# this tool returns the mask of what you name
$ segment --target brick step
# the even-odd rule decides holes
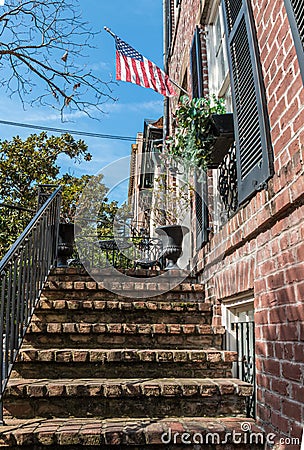
[[[0,428],[0,444],[1,448],[29,450],[79,450],[84,448],[92,450],[114,449],[125,450],[179,450],[203,448],[205,450],[253,450],[261,450],[265,446],[261,443],[264,437],[260,430],[255,424],[254,419],[226,418],[169,418],[162,419],[133,419],[125,420],[117,419],[103,420],[91,418],[51,419],[44,419],[24,421],[8,421],[6,426]]]
[[[161,302],[153,300],[139,301],[115,301],[93,300],[89,298],[84,299],[66,300],[57,300],[47,299],[43,295],[33,316],[32,321],[44,323],[59,322],[93,323],[100,322],[120,322],[151,323],[174,323],[197,324],[211,324],[212,308],[210,304],[199,301],[173,301]]]
[[[252,395],[252,386],[237,379],[173,379],[82,379],[71,380],[67,379],[54,380],[36,379],[15,379],[10,382],[5,395],[4,404],[4,415],[19,418],[50,417],[96,417],[103,418],[120,417],[124,418],[133,417],[164,417],[168,416],[207,417],[242,416],[246,410],[246,397]]]
[[[139,298],[149,299],[150,297],[155,301],[179,301],[204,300],[204,286],[199,284],[186,283],[182,283],[176,286],[168,281],[164,281],[146,282],[141,281],[124,283],[120,282],[111,281],[107,287],[107,282],[83,281],[59,281],[56,279],[53,281],[46,281],[44,288],[43,295],[49,299],[88,299],[113,300],[122,299],[123,293],[126,292],[126,299],[133,297],[132,292]],[[121,295],[111,292],[112,289],[119,291]]]
[[[78,267],[70,267],[66,268],[56,268],[52,270],[48,278],[51,281],[55,280],[66,281],[93,281],[102,277],[106,280],[109,276],[113,280],[113,273],[112,269],[102,269],[92,268],[90,271],[90,275],[84,268]],[[158,270],[144,269],[137,268],[135,269],[118,269],[118,272],[122,273],[129,277],[134,277],[139,279],[146,278],[151,278],[162,275],[161,280],[166,279],[171,280],[176,278],[181,279],[185,278],[184,282],[190,282],[195,284],[196,278],[190,275],[186,272],[182,270],[170,270],[170,272],[162,270],[163,271]]]
[[[91,348],[99,348],[100,346],[108,348],[130,347],[147,348],[182,348],[207,349],[210,347],[221,349],[222,337],[225,332],[224,327],[213,327],[210,325],[182,324],[146,324],[124,323],[97,323],[93,324],[83,323],[46,323],[34,322],[30,324],[24,343],[44,349],[55,345],[60,348],[85,346]]]
[[[224,378],[231,377],[232,362],[237,360],[237,352],[221,351],[214,349],[200,350],[136,349],[36,349],[31,347],[27,348],[23,347],[14,366],[11,378],[40,378],[42,373],[47,378],[83,378],[87,377],[110,378],[150,377],[157,378],[161,372],[163,377],[170,378],[198,377],[203,378]]]

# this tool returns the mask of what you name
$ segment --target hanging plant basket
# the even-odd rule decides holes
[[[223,99],[218,99],[213,95],[210,97],[205,97],[191,100],[187,97],[183,96],[175,113],[175,133],[167,139],[167,146],[169,154],[176,157],[183,158],[189,166],[198,167],[204,170],[218,167],[234,140],[233,114],[226,112]]]
[[[216,168],[220,165],[228,151],[234,141],[234,130],[233,113],[227,113],[225,114],[212,114],[212,121],[213,123],[212,128],[212,132],[214,136],[214,142],[211,147],[210,154],[210,158],[207,164],[207,168]]]

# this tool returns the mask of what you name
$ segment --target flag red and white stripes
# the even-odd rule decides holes
[[[176,94],[171,84],[168,76],[158,67],[153,63],[144,57],[129,45],[116,36],[115,35],[116,47],[116,79],[118,80],[130,82],[144,87],[153,89],[157,92],[168,97],[176,95]]]

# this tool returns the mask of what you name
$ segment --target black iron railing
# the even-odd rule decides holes
[[[3,423],[2,403],[3,395],[5,389],[24,336],[45,281],[56,258],[61,197],[61,189],[59,186],[45,202],[20,236],[0,262],[0,293],[1,297],[0,314],[0,335],[2,342],[0,350],[0,376],[1,380],[0,405],[0,423]]]
[[[224,212],[226,216],[226,221],[235,213],[238,207],[238,198],[237,175],[236,150],[235,144],[233,144],[228,151],[227,155],[224,157],[223,161],[219,167],[219,191],[222,201],[224,208]]]
[[[255,342],[254,321],[249,321],[247,322],[238,322],[234,324],[236,329],[236,341],[238,357],[237,368],[237,377],[240,379],[253,385],[253,393],[251,397],[247,398],[247,417],[251,417],[255,418],[256,394],[256,377],[255,354]]]
[[[117,269],[132,269],[139,267],[147,269],[155,267],[164,268],[163,249],[161,239],[147,236],[123,236],[119,237],[107,236],[102,236],[97,240],[92,236],[85,235],[77,237],[77,245],[80,259],[75,264],[82,262],[88,267],[101,269],[109,267],[113,267]]]

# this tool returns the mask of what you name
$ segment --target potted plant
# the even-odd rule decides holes
[[[189,232],[189,228],[183,225],[190,211],[190,198],[192,189],[189,183],[181,183],[177,186],[167,183],[167,176],[164,173],[155,179],[153,201],[151,211],[151,221],[155,227],[155,231],[161,239],[163,244],[163,255],[167,261],[166,270],[175,269],[179,269],[177,262],[182,255],[182,245],[184,236]]]
[[[182,158],[191,166],[195,166],[204,169],[218,167],[234,140],[233,113],[226,113],[223,99],[217,99],[214,95],[210,97],[195,98],[191,100],[186,96],[181,97],[179,105],[175,113],[175,134],[167,139],[167,143],[168,151],[174,156]]]

